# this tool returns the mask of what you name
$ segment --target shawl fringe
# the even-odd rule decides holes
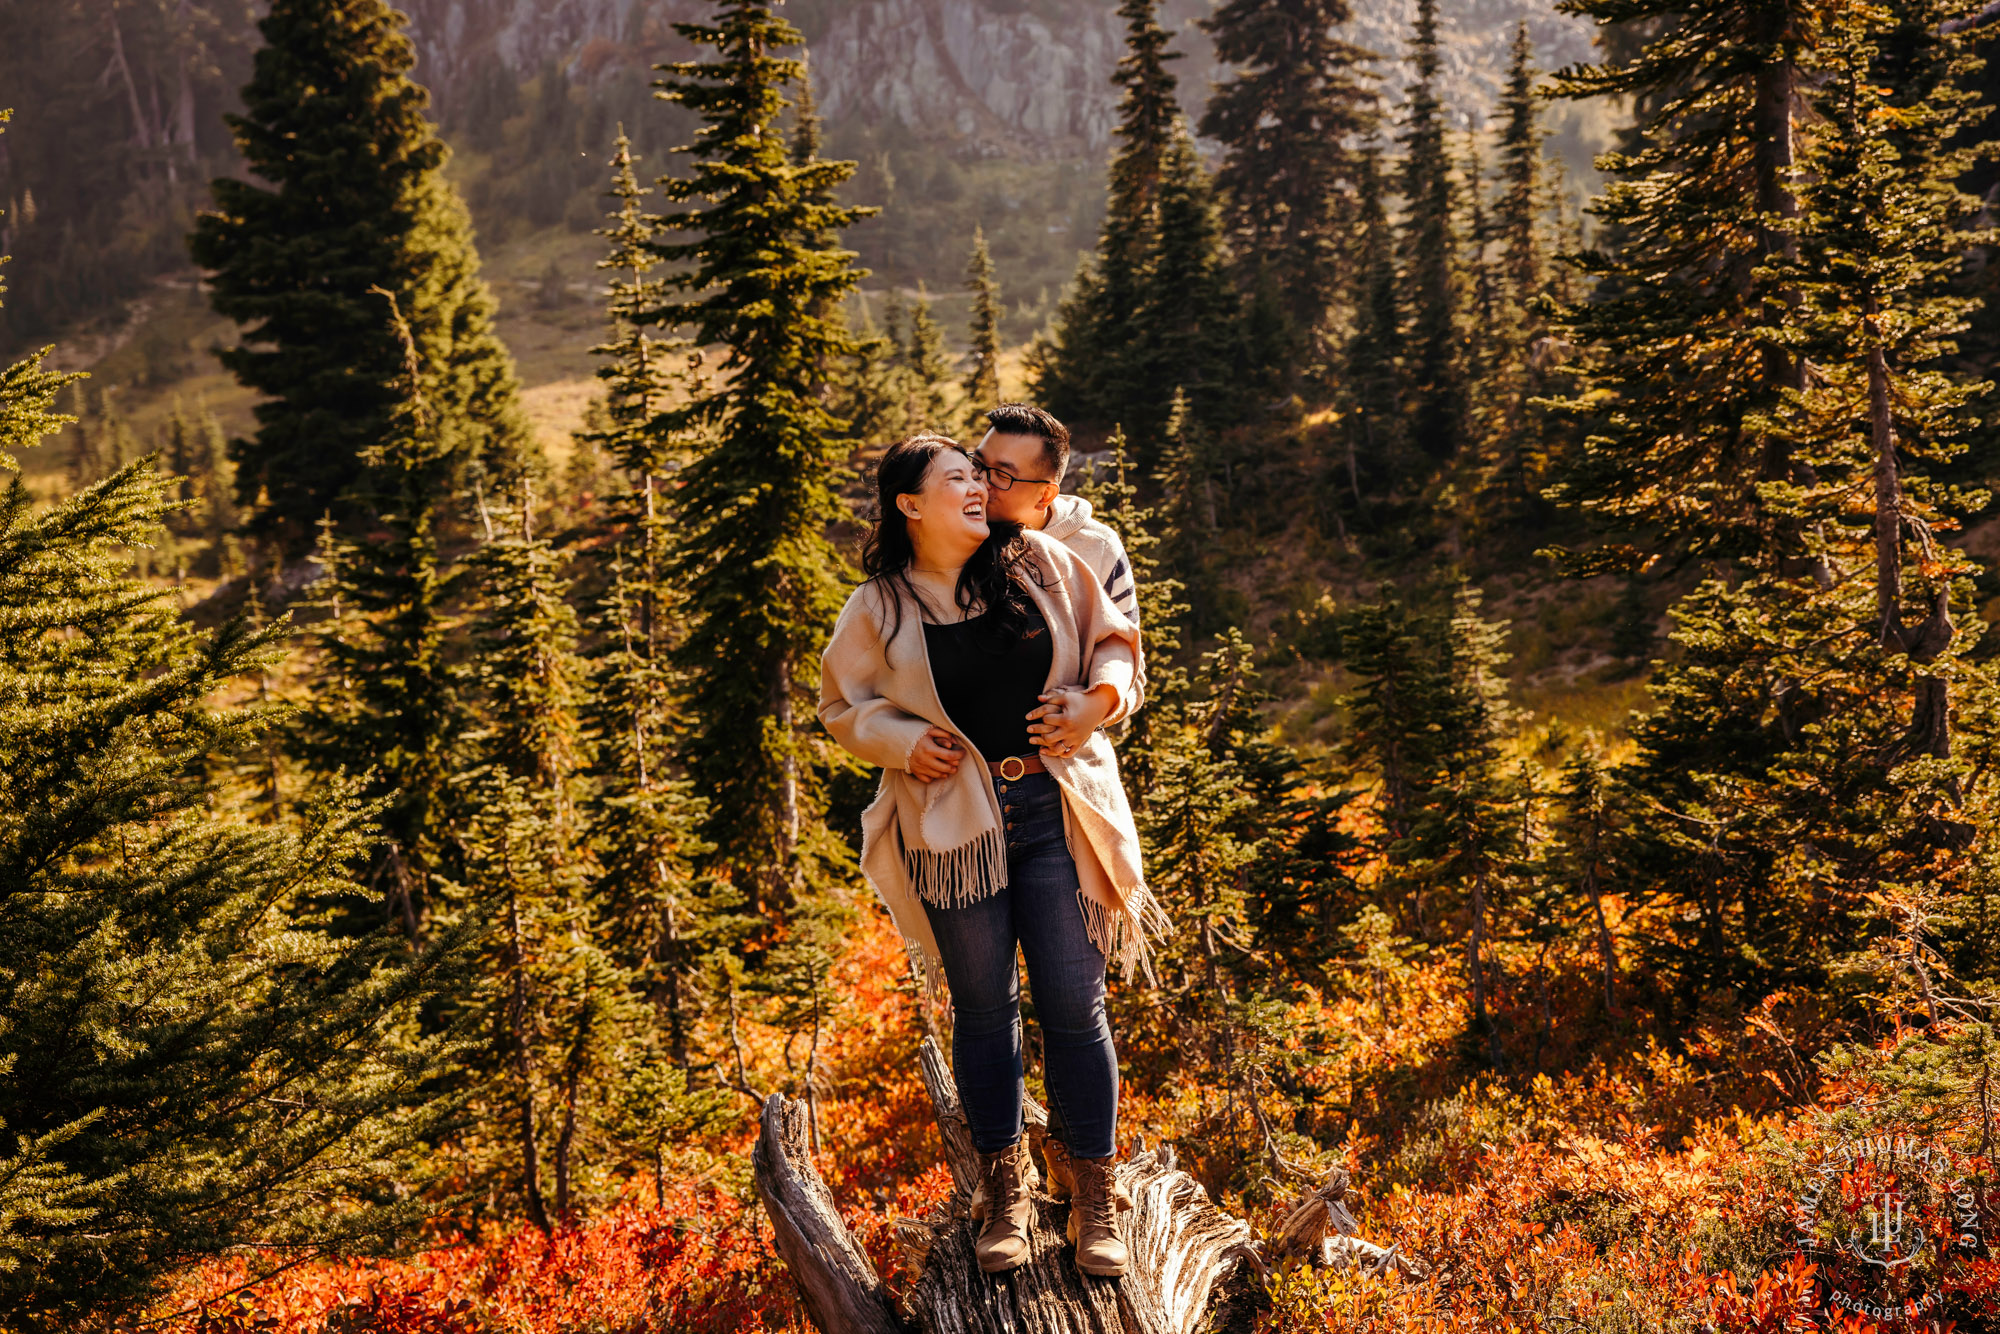
[[[1008,884],[1007,856],[1003,830],[994,827],[956,849],[942,852],[906,847],[904,851],[905,874],[919,898],[936,908],[966,907],[987,897]]]
[[[1124,982],[1130,983],[1135,972],[1141,972],[1150,986],[1159,986],[1152,967],[1150,939],[1164,939],[1174,932],[1171,920],[1147,888],[1142,885],[1123,891],[1124,907],[1115,909],[1097,902],[1078,890],[1077,899],[1091,941],[1105,957],[1119,967]]]

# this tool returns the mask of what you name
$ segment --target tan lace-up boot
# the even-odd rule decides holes
[[[1108,1277],[1125,1274],[1128,1262],[1127,1248],[1117,1233],[1118,1211],[1111,1174],[1115,1156],[1094,1159],[1070,1157],[1073,1192],[1067,1231],[1070,1241],[1076,1245],[1076,1264],[1086,1274]]]
[[[971,1217],[984,1223],[975,1245],[975,1255],[982,1270],[991,1273],[1004,1272],[1026,1263],[1030,1255],[1028,1226],[1031,1203],[1029,1179],[1032,1168],[1025,1143],[1019,1142],[997,1153],[980,1153],[981,1177],[971,1203]]]
[[[1058,1202],[1070,1199],[1074,1191],[1074,1178],[1073,1159],[1065,1144],[1053,1134],[1041,1140],[1041,1150],[1047,1170],[1046,1180],[1049,1193]],[[1114,1178],[1112,1193],[1118,1209],[1125,1212],[1134,1208],[1134,1203],[1125,1185]]]
[[[1046,1169],[1046,1184],[1050,1196],[1059,1202],[1070,1198],[1073,1192],[1073,1171],[1071,1165],[1071,1157],[1066,1146],[1055,1135],[1049,1135],[1041,1139],[1040,1146]]]

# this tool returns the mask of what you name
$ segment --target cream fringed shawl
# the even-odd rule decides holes
[[[908,756],[932,724],[952,732],[931,675],[921,612],[913,599],[872,581],[850,595],[822,659],[820,719],[844,749],[883,770],[880,790],[863,817],[862,869],[923,963],[928,984],[936,988],[944,975],[923,902],[946,907],[976,902],[1006,885],[1008,875],[1001,813],[985,760],[961,737],[969,755],[954,777],[925,784],[907,773]],[[1066,837],[1080,877],[1079,901],[1091,939],[1130,978],[1140,970],[1151,980],[1148,937],[1168,930],[1167,918],[1145,886],[1138,834],[1110,743],[1100,729],[1068,757],[1043,756],[1062,791]],[[1119,700],[1107,724],[1126,718],[1139,704],[1139,631],[1110,601],[1084,561],[1059,543],[1031,530],[1024,535],[1048,586],[1027,585],[1050,630],[1053,655],[1048,687],[1112,685]],[[894,599],[901,600],[901,627],[887,639],[897,620]]]

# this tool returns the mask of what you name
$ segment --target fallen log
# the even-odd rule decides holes
[[[761,1135],[753,1156],[757,1188],[777,1235],[777,1243],[814,1324],[825,1334],[1185,1334],[1235,1323],[1219,1308],[1259,1296],[1261,1285],[1233,1279],[1267,1275],[1270,1264],[1288,1257],[1307,1263],[1365,1263],[1379,1272],[1393,1264],[1404,1274],[1416,1272],[1402,1257],[1354,1237],[1344,1171],[1310,1195],[1266,1249],[1254,1241],[1248,1224],[1217,1207],[1200,1184],[1177,1166],[1171,1146],[1140,1148],[1117,1166],[1116,1178],[1134,1202],[1119,1224],[1132,1258],[1125,1276],[1099,1279],[1079,1272],[1065,1234],[1068,1208],[1037,1191],[1030,1217],[1030,1262],[998,1276],[979,1271],[973,1249],[978,1227],[968,1215],[979,1162],[947,1062],[935,1043],[926,1038],[918,1056],[955,1186],[951,1197],[925,1218],[897,1220],[893,1235],[920,1277],[900,1303],[894,1302],[870,1261],[842,1224],[808,1151],[804,1106],[774,1093],[763,1107]],[[1046,1133],[1046,1114],[1031,1102],[1025,1112],[1031,1139],[1038,1147]]]
[[[830,1191],[810,1158],[807,1104],[774,1093],[765,1101],[760,1120],[760,1135],[752,1154],[755,1186],[775,1232],[777,1249],[798,1286],[809,1316],[825,1334],[903,1334],[904,1327],[887,1289],[870,1260],[841,1220]]]

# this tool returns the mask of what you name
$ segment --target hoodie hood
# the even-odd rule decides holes
[[[1092,509],[1090,502],[1078,496],[1064,494],[1058,496],[1051,506],[1049,521],[1042,531],[1048,538],[1065,542],[1082,530],[1091,519]]]

